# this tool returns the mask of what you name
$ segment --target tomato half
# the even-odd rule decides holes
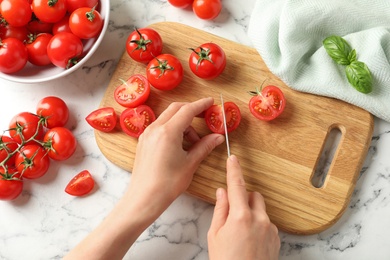
[[[47,46],[49,42],[52,37],[52,35],[48,33],[41,33],[37,35],[31,34],[29,38],[31,38],[27,41],[26,45],[28,53],[28,58],[29,62],[35,65],[40,66],[45,66],[51,64],[51,62],[47,54]]]
[[[65,189],[65,192],[73,196],[82,196],[88,194],[94,187],[95,182],[92,176],[89,171],[85,170],[83,170],[74,177],[71,180],[67,185]]]
[[[92,9],[88,7],[79,8],[72,12],[69,18],[69,27],[73,34],[77,36],[82,39],[88,39],[93,38],[98,36],[103,26],[103,20],[99,12],[93,7]]]
[[[81,58],[83,53],[83,44],[80,38],[71,33],[67,32],[61,32],[54,35],[51,39],[48,45],[47,49],[48,55],[50,59],[53,64],[59,67],[68,69],[77,63]]]
[[[54,96],[47,96],[40,100],[37,105],[36,111],[37,115],[41,116],[46,118],[45,122],[45,126],[48,128],[61,127],[65,126],[68,121],[69,115],[69,109],[66,103],[61,98]]]
[[[262,89],[261,92],[257,89],[256,92],[249,92],[254,96],[250,99],[249,104],[249,108],[251,113],[257,118],[261,120],[269,121],[274,119],[280,115],[284,111],[286,103],[285,97],[282,91],[276,86],[271,85]]]
[[[0,200],[7,200],[7,201],[16,199],[22,192],[23,188],[23,181],[19,174],[13,169],[14,170],[9,171],[6,173],[4,173],[4,169],[0,166]]]
[[[49,157],[54,160],[61,161],[65,160],[71,157],[74,153],[77,147],[77,142],[75,137],[72,132],[68,129],[64,127],[54,127],[56,128],[49,129],[46,133],[43,140],[45,149]]]
[[[15,160],[15,164],[17,171],[21,174],[23,178],[31,179],[35,179],[41,177],[46,174],[49,168],[50,164],[50,160],[45,151],[43,147],[39,145],[32,144],[23,146],[16,155]]]
[[[129,35],[126,42],[126,50],[129,56],[134,60],[138,62],[147,63],[157,56],[161,54],[163,47],[163,42],[161,37],[158,32],[153,29],[149,28],[144,28],[140,29],[136,29],[131,33]]]
[[[28,58],[28,54],[26,46],[22,42],[21,40],[14,38],[8,38],[0,41],[0,71],[4,73],[8,73],[8,74],[16,72],[22,69],[26,65]]]
[[[204,43],[192,51],[189,60],[189,65],[192,72],[199,77],[205,79],[211,79],[215,78],[221,74],[224,70],[226,66],[226,57],[225,53],[221,47],[214,43]]]
[[[148,99],[150,92],[150,85],[148,81],[144,76],[139,74],[132,75],[126,82],[122,80],[123,84],[115,88],[114,95],[115,100],[121,105],[125,107],[136,107],[144,103]]]
[[[174,56],[170,54],[161,54],[149,62],[146,69],[147,78],[150,84],[154,87],[160,90],[171,90],[177,87],[181,82],[183,78],[183,68],[181,63],[179,59]]]
[[[10,157],[9,158],[8,157],[9,155],[15,151],[18,147],[19,146],[17,142],[11,138],[7,136],[2,135],[0,138],[0,162],[2,162],[7,159],[7,158],[9,159],[4,163],[4,166],[11,167],[13,167],[15,162],[15,154]]]
[[[211,20],[216,18],[220,13],[222,9],[222,5],[221,0],[194,0],[193,5],[193,10],[197,17],[198,17],[205,20]]]
[[[174,6],[178,8],[185,8],[189,6],[193,3],[194,0],[168,0],[169,3]]]
[[[9,127],[9,133],[11,138],[21,145],[23,142],[33,138],[36,140],[42,140],[44,133],[44,131],[40,117],[34,114],[27,112],[21,112],[13,117],[10,122]]]
[[[138,138],[151,123],[156,119],[155,115],[153,111],[149,106],[145,105],[141,105],[135,108],[128,108],[121,113],[120,120],[120,124],[122,129],[127,135]]]
[[[223,114],[221,105],[214,105],[207,109],[204,117],[208,127],[212,132],[221,134],[225,134]],[[237,129],[241,121],[241,113],[238,106],[233,102],[225,102],[224,105],[226,120],[227,128],[228,134],[236,129]]]
[[[117,116],[115,110],[111,107],[104,107],[93,111],[86,117],[86,121],[95,129],[104,132],[109,132],[113,130],[115,128],[117,120]]]

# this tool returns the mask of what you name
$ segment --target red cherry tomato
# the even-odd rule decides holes
[[[4,26],[0,25],[0,39],[3,40],[7,38],[15,38],[23,42],[28,40],[28,36],[29,32],[26,27],[18,27],[8,26],[10,25]]]
[[[155,115],[153,111],[149,106],[145,105],[141,105],[134,108],[128,108],[121,113],[120,120],[120,124],[122,129],[127,135],[138,138],[151,123],[156,119]]]
[[[66,0],[66,4],[68,12],[68,13],[72,13],[74,11],[79,8],[86,7],[92,8],[98,4],[98,0]]]
[[[146,69],[147,78],[150,84],[154,87],[161,90],[170,90],[176,88],[181,82],[183,78],[183,68],[179,59],[174,56],[170,54],[161,54],[154,59],[149,62]]]
[[[30,35],[30,39],[27,41],[26,45],[28,53],[28,58],[29,62],[35,65],[40,66],[45,66],[51,64],[51,62],[47,54],[47,48],[48,44],[52,37],[52,35],[48,33],[41,33],[37,35],[33,34]]]
[[[36,34],[43,33],[52,33],[52,29],[53,25],[52,23],[48,23],[40,21],[40,20],[33,16],[32,20],[28,23],[26,27],[30,33]]]
[[[208,127],[212,132],[221,134],[225,134],[223,114],[221,105],[214,105],[207,109],[204,117]],[[238,106],[233,102],[224,102],[224,106],[226,118],[227,129],[228,133],[234,131],[239,125],[241,121],[241,113]]]
[[[178,8],[185,8],[191,5],[192,5],[192,4],[194,0],[168,0],[169,3],[174,6]]]
[[[10,157],[8,158],[9,155],[13,153],[18,147],[19,146],[17,142],[11,138],[7,136],[2,135],[0,138],[0,162],[4,162],[7,158],[9,159],[4,163],[4,166],[6,166],[9,168],[10,168],[14,167],[15,159],[15,154]]]
[[[45,150],[42,146],[36,144],[24,145],[16,155],[15,160],[15,164],[17,171],[21,174],[23,178],[31,179],[35,179],[41,177],[46,174],[49,168],[50,164],[50,160]]]
[[[31,6],[34,13],[39,20],[48,23],[55,23],[62,19],[65,15],[67,10],[66,7],[66,0],[33,0]]]
[[[10,137],[21,145],[23,141],[27,141],[33,137],[36,140],[42,140],[44,133],[44,131],[40,117],[34,114],[27,112],[21,112],[13,117],[10,122],[9,127],[9,131]],[[36,143],[32,141],[28,143]]]
[[[221,0],[194,0],[193,5],[193,10],[196,15],[200,18],[206,20],[211,20],[216,18],[220,13],[222,9],[222,5]]]
[[[77,147],[77,142],[75,137],[72,132],[68,129],[64,127],[54,127],[56,128],[49,129],[46,133],[43,140],[44,142],[44,146],[47,151],[48,156],[53,160],[62,161],[67,159],[71,157],[74,153]]]
[[[93,38],[98,36],[103,26],[103,20],[99,12],[94,9],[96,8],[82,7],[84,8],[79,8],[72,12],[69,18],[69,26],[72,33],[82,39],[88,39]]]
[[[3,0],[0,5],[0,12],[2,16],[6,21],[9,25],[13,26],[18,27],[26,26],[31,19],[32,15],[32,12],[30,4],[25,0]]]
[[[93,111],[86,117],[86,121],[95,129],[104,132],[109,132],[113,130],[115,128],[117,120],[117,116],[115,110],[111,107],[105,107]]]
[[[0,71],[4,73],[10,74],[16,72],[20,70],[24,67],[27,62],[28,58],[28,54],[26,46],[19,40],[15,38],[8,38],[0,41]]]
[[[65,15],[61,20],[56,23],[53,24],[52,31],[52,35],[57,34],[61,32],[67,32],[72,33],[69,26],[69,15]]]
[[[68,69],[77,63],[81,58],[83,53],[83,45],[82,41],[78,37],[71,33],[65,32],[60,32],[62,33],[55,34],[50,41],[47,49],[48,55],[50,59],[53,64],[59,67]]]
[[[116,88],[114,92],[114,97],[116,101],[121,105],[125,107],[136,107],[144,103],[148,99],[150,92],[150,86],[148,81],[143,75],[137,74],[130,77],[127,81],[123,81],[123,83]]]
[[[251,113],[257,118],[261,120],[265,120],[267,121],[272,120],[279,116],[285,109],[286,101],[283,93],[278,87],[270,85],[262,89],[261,92],[257,90],[256,92],[251,92],[252,95],[254,95],[249,102],[249,108]]]
[[[14,169],[10,170],[9,169],[7,173],[5,173],[4,168],[0,167],[0,200],[5,200],[7,201],[16,199],[22,192],[23,188],[23,181],[19,174]]]
[[[54,96],[47,96],[40,100],[37,105],[36,111],[37,115],[41,116],[46,118],[45,125],[48,128],[61,127],[65,126],[68,121],[69,115],[69,109],[67,105],[61,98]]]
[[[226,57],[225,53],[221,47],[214,43],[205,43],[193,50],[190,56],[189,61],[189,65],[192,72],[199,77],[205,79],[211,79],[215,78],[221,74],[224,70],[226,66]]]
[[[65,192],[71,195],[76,196],[82,196],[87,194],[92,191],[94,187],[94,183],[95,183],[93,178],[89,171],[85,170],[83,170],[74,177],[71,180],[68,184],[65,189]]]
[[[126,43],[126,50],[129,56],[134,60],[138,62],[147,63],[157,56],[161,54],[163,47],[163,42],[161,37],[158,32],[153,29],[149,28],[145,28],[141,29],[137,29],[132,32],[128,37]]]

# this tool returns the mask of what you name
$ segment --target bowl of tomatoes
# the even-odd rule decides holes
[[[102,41],[108,26],[110,6],[109,0],[60,0],[54,1],[34,0],[30,1],[22,0],[2,0],[0,4],[0,14],[4,22],[0,23],[0,78],[19,83],[38,83],[53,80],[70,74],[81,67],[96,51]]]

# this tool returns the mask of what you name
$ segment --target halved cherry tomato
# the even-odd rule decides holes
[[[147,79],[143,75],[137,74],[132,76],[126,81],[122,80],[123,84],[117,87],[114,92],[114,97],[117,102],[121,105],[125,107],[136,107],[144,103],[148,99],[150,92],[150,85]]]
[[[128,108],[121,113],[120,120],[120,124],[122,129],[127,135],[138,138],[151,123],[156,119],[155,115],[153,111],[149,106],[145,105],[141,105],[134,108]]]
[[[176,57],[170,54],[161,54],[149,62],[146,69],[147,78],[150,84],[154,87],[160,90],[171,90],[177,87],[181,82],[183,78],[183,68],[180,60]]]
[[[178,8],[185,8],[189,6],[193,3],[194,0],[168,0],[169,3],[174,6]]]
[[[4,163],[4,166],[7,166],[9,168],[14,166],[16,153],[8,158],[8,156],[12,153],[18,148],[19,145],[18,144],[16,141],[11,138],[7,136],[2,135],[0,138],[0,162],[2,162],[8,158],[7,162]]]
[[[153,29],[149,28],[143,28],[141,29],[135,29],[128,37],[126,43],[126,50],[129,56],[134,60],[138,62],[147,63],[157,56],[161,54],[163,47],[163,42],[161,37],[158,32]]]
[[[13,168],[7,169],[7,172],[5,172],[4,168],[0,166],[0,200],[13,200],[17,198],[22,192],[23,188],[23,181],[18,172]]]
[[[21,145],[23,141],[26,141],[34,137],[35,140],[42,140],[44,133],[44,131],[40,117],[34,114],[27,112],[21,112],[13,117],[10,122],[9,127],[9,133],[11,138]]]
[[[69,115],[69,109],[66,103],[61,98],[54,96],[47,96],[40,100],[37,105],[36,111],[37,115],[41,116],[46,118],[45,122],[45,126],[48,128],[61,127],[65,126],[68,121]]]
[[[68,129],[64,127],[54,127],[56,128],[49,129],[46,133],[43,140],[44,144],[44,147],[47,152],[47,154],[50,158],[54,160],[61,161],[65,160],[71,157],[74,153],[77,147],[77,141],[75,137],[72,132]]]
[[[94,129],[105,132],[109,132],[113,130],[115,128],[117,120],[117,116],[115,110],[111,107],[104,107],[96,110],[90,113],[86,118],[86,120]]]
[[[35,179],[43,176],[48,170],[50,165],[50,161],[49,157],[43,147],[35,144],[29,145],[24,145],[16,155],[15,160],[15,164],[17,171],[21,174],[23,178],[31,179]]]
[[[204,117],[208,127],[212,132],[221,134],[225,134],[223,114],[221,105],[214,105],[207,109]],[[238,106],[233,102],[224,102],[224,106],[226,118],[227,129],[228,133],[234,131],[239,125],[241,121],[241,113]]]
[[[89,171],[85,170],[83,170],[70,180],[65,189],[65,192],[71,195],[76,196],[82,196],[88,194],[94,187],[95,182],[92,176]]]
[[[271,85],[262,89],[261,92],[257,89],[258,90],[249,93],[254,96],[249,100],[249,108],[251,113],[257,118],[261,120],[269,121],[274,119],[280,115],[284,111],[286,103],[286,100],[282,91],[276,86]]]
[[[193,5],[193,10],[197,17],[198,17],[205,20],[211,20],[217,17],[220,13],[222,9],[222,5],[221,0],[194,0]]]
[[[225,53],[221,47],[214,43],[204,43],[192,51],[189,60],[189,65],[192,72],[199,77],[205,79],[211,79],[215,78],[221,74],[224,70],[226,66],[226,57]]]

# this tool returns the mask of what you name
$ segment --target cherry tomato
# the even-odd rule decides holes
[[[50,59],[53,64],[59,67],[68,69],[74,65],[80,60],[83,53],[83,44],[79,38],[73,34],[68,32],[60,32],[62,33],[55,34],[49,42],[47,51]]]
[[[204,117],[208,127],[212,132],[221,134],[225,134],[223,114],[221,105],[214,105],[207,109]],[[233,102],[224,102],[224,106],[226,118],[227,129],[228,133],[234,131],[239,125],[241,121],[241,113],[238,106]]]
[[[86,117],[86,121],[95,129],[104,132],[109,132],[113,130],[115,128],[117,120],[117,116],[115,110],[111,107],[105,107],[93,111]]]
[[[7,25],[8,26],[0,26],[0,39],[5,40],[3,39],[10,38],[15,38],[23,42],[28,40],[28,36],[29,32],[26,27],[15,27]]]
[[[134,108],[128,108],[123,111],[120,117],[120,124],[122,129],[127,135],[138,138],[151,123],[156,119],[155,115],[153,111],[149,106],[145,105],[141,105]]]
[[[68,121],[69,115],[69,109],[67,105],[61,98],[54,96],[47,96],[40,100],[37,105],[36,111],[37,115],[47,118],[44,125],[48,128],[61,127],[65,126]]]
[[[67,32],[72,33],[69,26],[69,15],[65,15],[61,20],[53,24],[52,31],[52,35],[57,34],[61,32]]]
[[[43,33],[52,33],[52,29],[53,25],[52,23],[48,23],[40,21],[34,14],[32,20],[28,23],[26,27],[30,33],[36,34]]]
[[[67,10],[66,7],[66,0],[33,0],[31,6],[34,13],[39,20],[48,23],[55,23],[62,19],[65,15]]]
[[[10,154],[14,152],[18,147],[19,146],[17,142],[11,138],[7,136],[2,135],[0,138],[0,162],[4,162]],[[8,166],[6,167],[11,168],[14,166],[15,160],[15,155],[14,153],[4,164],[4,166]]]
[[[77,147],[77,142],[75,137],[72,132],[68,129],[64,127],[54,127],[56,128],[49,129],[46,133],[43,140],[44,144],[43,146],[47,151],[48,156],[53,160],[62,161],[67,159],[71,157],[74,153]]]
[[[200,18],[206,20],[211,20],[217,17],[220,13],[222,9],[222,5],[221,0],[194,0],[193,5],[193,10],[196,15]]]
[[[74,11],[79,8],[86,7],[92,8],[98,4],[98,0],[66,0],[66,4],[68,12],[68,13],[72,13]]]
[[[168,0],[169,3],[174,6],[180,8],[185,8],[191,5],[192,5],[192,4],[194,0]]]
[[[82,196],[87,194],[91,191],[92,191],[94,187],[94,183],[95,183],[93,178],[89,171],[85,170],[84,170],[79,173],[73,178],[71,180],[68,184],[65,189],[65,192],[71,195],[76,196]]]
[[[26,26],[30,20],[32,16],[32,12],[30,4],[25,0],[3,0],[0,5],[0,12],[2,16],[6,21],[9,25],[13,26],[18,27]]]
[[[22,145],[22,142],[27,141],[31,138],[34,137],[35,140],[42,140],[44,133],[43,126],[40,117],[36,115],[29,112],[21,112],[13,117],[10,122],[9,127],[9,131],[10,137],[18,143]],[[28,143],[36,143],[32,141]]]
[[[150,86],[148,81],[143,75],[137,74],[132,76],[126,81],[122,80],[123,84],[119,85],[114,92],[114,97],[117,102],[121,105],[125,107],[136,107],[144,103],[148,99],[150,92]]]
[[[23,178],[31,179],[35,179],[41,177],[46,174],[49,168],[50,164],[50,160],[45,150],[42,146],[36,144],[24,145],[16,155],[15,160],[15,164],[17,171],[21,174]]]
[[[93,38],[98,36],[103,26],[103,20],[99,12],[94,9],[96,8],[82,7],[84,8],[79,8],[72,12],[69,18],[69,26],[73,34],[77,36],[82,39],[88,39]]]
[[[194,49],[190,55],[189,61],[189,65],[192,72],[199,77],[205,79],[211,79],[215,78],[221,74],[224,70],[226,66],[226,57],[225,53],[221,47],[214,43],[205,43]]]
[[[149,62],[146,69],[147,78],[150,84],[154,87],[161,90],[170,90],[176,88],[181,82],[183,78],[183,68],[179,59],[174,56],[170,54],[161,54],[154,59]]]
[[[27,42],[26,45],[28,53],[28,58],[29,62],[35,65],[40,66],[45,66],[51,64],[51,62],[47,54],[47,48],[48,44],[52,37],[52,35],[48,33],[41,33],[37,35],[35,34],[30,34],[30,38]]]
[[[7,200],[7,201],[16,199],[22,192],[23,188],[23,181],[19,174],[13,169],[9,171],[6,173],[4,173],[4,169],[0,166],[0,200]]]
[[[249,108],[251,113],[257,118],[261,120],[265,120],[267,121],[272,120],[279,116],[285,109],[286,101],[283,93],[278,87],[270,85],[262,89],[261,92],[257,89],[256,92],[250,92],[253,96],[249,102]]]
[[[142,29],[135,29],[128,37],[126,43],[126,50],[129,56],[134,60],[138,62],[147,63],[157,56],[161,54],[163,47],[163,42],[161,37],[158,32],[153,29],[149,28],[144,28]]]
[[[0,70],[1,72],[10,74],[16,72],[20,70],[24,67],[27,62],[28,58],[28,54],[26,46],[19,40],[15,38],[8,38],[0,41]]]

